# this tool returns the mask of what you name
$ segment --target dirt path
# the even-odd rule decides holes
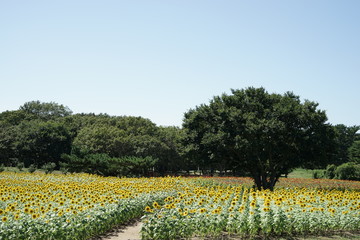
[[[124,226],[114,229],[110,232],[105,235],[98,238],[96,239],[103,240],[141,240],[140,229],[141,231],[142,223],[138,221],[135,222],[130,224],[126,226]]]

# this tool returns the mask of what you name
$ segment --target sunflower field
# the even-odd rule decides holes
[[[110,229],[114,226],[141,216],[144,212],[144,208],[149,204],[170,195],[177,191],[181,191],[183,182],[175,178],[158,178],[146,179],[103,177],[86,174],[48,174],[12,173],[2,172],[0,176],[0,239],[12,239],[16,240],[27,239],[31,240],[50,239],[72,240],[87,239],[100,234]]]
[[[266,190],[260,191],[240,185],[219,184],[207,185],[202,181],[197,180],[192,182],[175,196],[168,196],[161,204],[154,202],[152,206],[145,207],[148,214],[143,220],[144,224],[142,232],[143,239],[167,239],[188,238],[192,236],[218,237],[224,234],[235,235],[247,239],[257,236],[275,236],[313,234],[317,235],[331,231],[360,231],[360,189],[339,190],[332,188],[326,189],[325,185],[321,188],[307,188],[303,187],[279,188],[272,192]],[[350,182],[343,182],[340,186],[352,185],[357,188],[360,184],[354,185]]]
[[[0,176],[0,239],[89,239],[109,230],[115,226],[140,217],[143,223],[141,234],[143,240],[170,239],[185,239],[193,237],[217,237],[225,235],[235,235],[246,239],[256,236],[281,236],[303,234],[320,234],[331,231],[360,231],[360,182],[350,181],[282,179],[274,191],[262,190],[254,190],[251,186],[251,179],[243,178],[189,178],[175,177],[153,178],[126,178],[104,177],[87,174],[68,174],[16,173],[2,172]]]

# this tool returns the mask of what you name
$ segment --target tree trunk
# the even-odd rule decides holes
[[[278,180],[278,178],[280,177],[273,173],[268,176],[270,174],[263,172],[264,173],[256,172],[252,171],[252,176],[254,180],[254,182],[258,190],[264,190],[268,189],[271,191],[273,191],[275,185]]]

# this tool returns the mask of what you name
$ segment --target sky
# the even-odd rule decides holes
[[[299,1],[279,0],[216,0],[163,0],[101,0],[56,0],[52,1],[26,0],[0,0],[0,111],[15,110],[28,101],[54,102],[67,106],[75,113],[105,113],[116,116],[141,116],[163,126],[181,126],[184,113],[201,104],[206,104],[215,96],[225,93],[230,94],[230,89],[243,89],[249,87],[263,87],[270,93],[284,93],[291,90],[303,100],[307,99],[319,103],[319,109],[325,110],[330,124],[360,125],[360,13],[360,0],[303,0]]]

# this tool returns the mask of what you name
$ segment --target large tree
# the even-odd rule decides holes
[[[294,168],[301,166],[314,167],[324,165],[332,153],[334,133],[332,126],[326,123],[327,119],[325,112],[317,109],[318,104],[310,101],[301,102],[299,97],[290,92],[283,94],[270,94],[263,88],[248,88],[240,90],[233,90],[231,95],[224,94],[213,98],[208,105],[204,104],[188,111],[185,115],[183,126],[187,136],[185,141],[189,156],[199,159],[198,165],[209,166],[214,169],[218,169],[219,163],[227,168],[247,170],[253,178],[257,188],[272,189],[282,174],[290,172]]]

